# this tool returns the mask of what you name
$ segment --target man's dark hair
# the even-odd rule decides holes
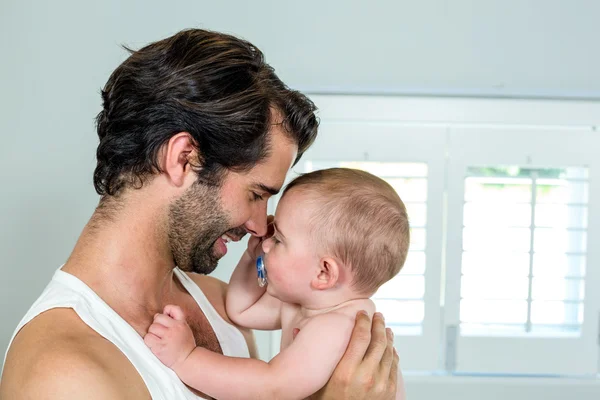
[[[316,137],[318,125],[314,104],[304,95],[287,87],[265,61],[262,52],[250,43],[230,35],[199,29],[189,29],[135,51],[113,72],[102,91],[103,109],[96,118],[97,130],[100,141],[97,151],[97,164],[94,174],[94,184],[98,194],[114,196],[127,186],[141,187],[146,176],[160,172],[158,157],[159,149],[174,135],[180,132],[189,132],[199,153],[199,179],[210,184],[219,184],[223,171],[230,170],[240,172],[249,170],[269,154],[270,144],[268,132],[273,123],[273,114],[283,119],[283,129],[288,137],[299,146],[296,163]]]

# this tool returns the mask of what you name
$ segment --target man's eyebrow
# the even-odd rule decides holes
[[[274,188],[263,184],[261,183],[255,183],[254,186],[259,189],[272,195],[276,195],[279,193],[279,189]]]

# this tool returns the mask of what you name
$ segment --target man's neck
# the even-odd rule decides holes
[[[145,329],[144,325],[149,325],[154,314],[161,311],[166,302],[172,297],[174,289],[173,270],[175,265],[168,244],[166,227],[167,221],[161,221],[156,215],[165,215],[164,211],[146,202],[144,207],[139,206],[129,209],[126,205],[115,211],[116,215],[107,218],[96,211],[84,229],[71,255],[63,268],[65,272],[75,275],[89,286],[120,315],[139,331]]]

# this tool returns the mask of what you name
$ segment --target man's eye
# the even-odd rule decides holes
[[[254,201],[258,201],[263,200],[263,196],[260,195],[254,192],[252,192],[253,198]]]

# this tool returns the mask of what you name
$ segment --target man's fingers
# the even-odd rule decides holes
[[[396,350],[394,348],[393,352],[393,356],[392,363],[390,369],[390,380],[394,382],[395,385],[396,383],[398,378],[399,372],[399,356]]]
[[[380,367],[383,374],[387,377],[393,361],[394,355],[394,336],[392,331],[390,328],[386,328],[387,345],[381,360]]]
[[[171,305],[166,305],[164,309],[164,314],[165,314],[178,321],[185,321],[185,316],[182,310],[179,306]]]
[[[346,351],[340,363],[355,365],[358,365],[362,361],[371,339],[371,321],[366,312],[362,311],[357,313],[355,325]]]
[[[390,383],[395,389],[397,394],[396,396],[396,400],[406,400],[406,394],[404,381],[401,370],[399,367],[399,356],[395,348],[393,352],[394,354],[392,365],[390,371]]]
[[[387,346],[388,341],[386,331],[384,319],[382,313],[375,313],[371,329],[371,340],[365,355],[365,360],[375,365],[379,365]]]

